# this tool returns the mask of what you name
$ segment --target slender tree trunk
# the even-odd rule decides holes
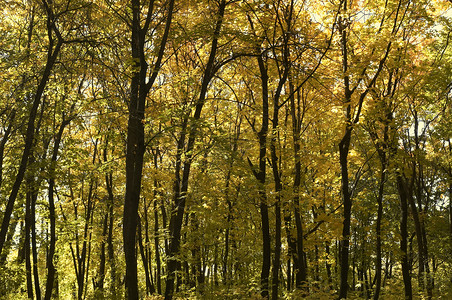
[[[348,169],[348,156],[351,137],[351,129],[350,125],[347,125],[346,131],[339,145],[340,153],[341,179],[342,202],[344,211],[343,214],[344,218],[343,223],[342,238],[339,245],[340,249],[340,286],[339,299],[347,298],[348,282],[349,260],[349,248],[352,202],[349,188]],[[350,106],[348,106],[348,111],[350,111]]]
[[[297,235],[296,244],[294,241],[288,248],[293,248],[294,254],[293,256],[295,272],[295,284],[298,289],[303,289],[303,285],[306,281],[307,277],[306,263],[304,253],[304,236],[303,221],[301,216],[299,191],[301,186],[301,177],[302,173],[300,152],[301,148],[300,142],[300,138],[302,122],[302,116],[299,109],[297,110],[295,102],[294,89],[292,81],[291,79],[289,82],[289,88],[292,96],[290,100],[292,124],[292,130],[294,149],[294,174],[293,193],[294,191],[293,201],[295,221]],[[298,91],[296,94],[298,98],[298,104],[300,104],[300,94]]]
[[[4,250],[2,254],[0,256],[0,265],[2,265],[6,263],[8,255],[10,252],[12,245],[13,247],[14,237],[17,229],[17,225],[19,222],[18,217],[14,217],[12,220],[8,230],[4,246]],[[20,233],[18,249],[18,262],[23,262],[24,254],[24,250],[23,246],[24,242],[24,236],[25,232],[21,229],[24,226],[20,226]],[[21,225],[22,225],[22,221],[20,221]]]
[[[202,265],[202,241],[198,241],[193,245],[192,252],[192,256],[194,261],[192,265],[192,273],[194,277],[193,282],[199,293],[202,294],[203,292],[203,287],[205,279],[204,271]],[[192,227],[195,234],[199,231],[199,223],[197,219],[197,215],[193,212],[190,214],[191,218]]]
[[[104,291],[105,270],[106,260],[106,250],[105,252],[108,227],[108,213],[109,212],[105,213],[103,223],[101,247],[100,248],[99,269],[97,274],[96,279],[93,279],[93,285],[95,292],[96,297],[103,299],[105,298]]]
[[[114,251],[113,237],[114,217],[114,200],[111,186],[112,182],[112,175],[110,172],[109,176],[110,188],[108,188],[109,198],[109,222],[108,229],[107,246],[108,256],[110,267],[111,280],[110,287],[110,292],[113,299],[116,299],[116,295],[117,277],[116,265]]]
[[[86,289],[86,281],[85,277],[89,271],[90,251],[91,241],[90,222],[92,226],[94,203],[94,193],[96,193],[97,183],[92,178],[89,186],[86,206],[85,207],[85,222],[84,226],[82,247],[80,251],[78,240],[77,243],[77,251],[78,273],[77,284],[78,282],[78,299],[81,300]],[[97,158],[98,140],[95,141],[92,163],[94,164]]]
[[[178,254],[180,247],[180,241],[182,224],[185,208],[185,203],[187,195],[190,171],[192,160],[193,151],[197,134],[196,124],[192,124],[190,131],[185,153],[186,158],[183,164],[182,180],[180,180],[180,163],[181,152],[183,148],[185,137],[184,128],[182,131],[178,147],[179,158],[177,162],[179,167],[176,166],[176,177],[174,187],[175,192],[174,197],[173,209],[171,215],[169,227],[170,231],[170,239],[167,268],[167,274],[165,294],[165,299],[169,300],[173,298],[175,274],[177,267],[177,261],[174,257]],[[222,0],[219,4],[218,15],[212,40],[209,58],[204,73],[199,98],[196,103],[194,114],[192,118],[193,122],[198,122],[201,116],[201,112],[206,100],[208,86],[216,70],[214,65],[218,44],[218,40],[223,20],[226,5],[226,1]]]
[[[412,196],[408,195],[408,204],[411,209],[411,213],[415,226],[416,238],[418,249],[418,279],[419,289],[424,292],[426,287],[424,279],[425,273],[425,259],[423,246],[422,233],[419,215],[416,205]]]
[[[145,47],[150,24],[154,14],[153,9],[154,1],[150,1],[144,24],[142,28],[142,17],[141,4],[139,0],[131,0],[130,4],[132,13],[131,33],[131,52],[133,60],[133,70],[130,88],[129,116],[127,133],[126,168],[126,188],[124,204],[123,225],[123,232],[124,248],[126,267],[126,299],[138,299],[138,287],[136,250],[136,237],[139,201],[140,199],[143,159],[145,150],[144,137],[144,122],[145,118],[144,113],[146,105],[146,98],[157,77],[161,65],[173,14],[174,0],[169,0],[164,32],[161,38],[156,61],[148,81],[148,65],[146,61],[145,51]]]
[[[27,191],[26,196],[26,201],[25,224],[25,236],[24,243],[25,261],[26,271],[27,289],[27,293],[28,299],[33,299],[33,292],[32,271],[32,267],[30,257],[31,259],[30,244],[30,238],[31,228],[32,218],[31,220],[32,215],[31,214],[32,196],[30,191]]]
[[[267,137],[269,120],[268,85],[268,76],[266,67],[262,55],[258,55],[258,60],[262,86],[262,123],[260,131],[258,132],[259,146],[259,159],[258,170],[253,172],[259,183],[259,190],[261,225],[263,248],[262,257],[263,259],[261,273],[261,296],[264,298],[268,298],[269,294],[269,278],[271,262],[271,244],[269,224],[269,216],[267,198],[265,186],[266,180],[266,167]]]
[[[13,110],[10,115],[9,120],[9,124],[5,131],[4,130],[3,136],[0,142],[0,189],[2,185],[3,166],[4,152],[4,151],[8,140],[12,131],[12,128],[15,117],[16,112],[17,111]]]
[[[155,289],[152,284],[150,278],[150,274],[151,270],[149,269],[148,258],[145,251],[145,246],[143,245],[142,232],[141,220],[139,220],[138,223],[138,228],[137,232],[139,249],[141,257],[141,258],[145,272],[146,288],[146,294],[149,295],[155,292]]]
[[[272,286],[271,291],[272,299],[278,299],[279,275],[281,252],[281,227],[282,223],[281,216],[281,197],[282,185],[280,176],[280,172],[278,164],[278,157],[276,152],[277,132],[279,124],[279,90],[277,90],[274,101],[273,123],[272,130],[272,137],[270,146],[271,154],[271,163],[275,185],[275,222],[275,245],[273,261],[272,276]],[[284,78],[280,80],[279,86],[282,86],[283,82],[281,82]]]
[[[388,112],[386,116],[387,116],[387,122],[384,127],[383,132],[383,143],[379,142],[378,137],[376,132],[372,131],[370,133],[371,137],[375,144],[379,157],[381,170],[380,171],[380,178],[378,190],[377,201],[378,207],[377,211],[376,230],[376,246],[375,279],[376,284],[373,299],[375,300],[379,299],[381,287],[382,263],[382,251],[381,247],[382,243],[381,238],[381,224],[383,216],[383,206],[384,188],[386,180],[387,167],[388,161],[388,156],[387,149],[388,151],[389,133],[389,127],[388,123],[392,120],[392,112]],[[390,84],[388,90],[391,91],[391,86]],[[391,78],[388,80],[391,81]]]
[[[341,38],[342,62],[344,75],[344,94],[345,116],[345,129],[344,134],[339,144],[339,157],[341,173],[341,193],[343,208],[343,224],[342,237],[339,244],[340,279],[339,299],[347,298],[348,284],[349,258],[350,225],[351,223],[351,211],[352,203],[351,194],[349,188],[348,161],[348,157],[351,140],[352,126],[351,100],[352,94],[348,72],[349,65],[348,60],[348,48],[347,25],[348,19],[344,19],[340,16],[339,21],[339,31]],[[347,1],[343,1],[344,11],[345,13],[347,10]]]
[[[110,266],[110,275],[111,280],[110,285],[110,293],[112,298],[116,300],[116,277],[116,266],[114,252],[113,238],[114,216],[114,205],[113,182],[112,173],[111,171],[105,174],[105,180],[108,197],[107,203],[108,211],[105,216],[108,216],[108,227],[107,244],[108,258]],[[107,162],[107,151],[108,139],[103,153],[104,162]]]
[[[157,189],[158,183],[156,179],[154,182],[154,187],[155,189],[153,205],[154,209],[154,246],[155,250],[156,274],[156,278],[157,292],[159,295],[162,294],[161,283],[161,263],[160,252],[159,247],[160,249],[159,232],[159,225],[158,210],[158,206]],[[157,169],[157,156],[155,156],[154,161],[156,169]]]
[[[418,170],[413,175],[415,178],[415,193],[417,202],[417,206],[412,196],[409,200],[409,204],[410,204],[416,232],[418,245],[419,267],[419,273],[418,275],[419,285],[424,292],[427,291],[427,298],[432,300],[433,294],[433,278],[431,277],[429,264],[428,251],[428,246],[425,225],[425,216],[427,212],[427,205],[423,207],[424,189],[423,167],[419,158],[418,157],[418,153],[420,152],[419,125],[419,120],[417,110],[413,108],[414,112],[414,122],[415,154],[414,152],[415,161],[413,161],[413,171]]]
[[[8,229],[11,216],[18,193],[26,171],[28,159],[32,148],[35,134],[35,122],[39,105],[53,67],[59,54],[63,41],[55,24],[55,18],[51,9],[45,5],[47,16],[47,30],[49,38],[49,42],[46,65],[41,78],[35,94],[28,118],[27,128],[25,138],[25,144],[18,170],[11,192],[9,196],[3,217],[0,233],[0,253],[1,255],[4,245],[6,236]],[[56,42],[52,37],[54,32],[58,38]]]
[[[97,274],[96,279],[93,279],[93,286],[96,296],[101,299],[105,298],[104,284],[106,273],[105,269],[106,265],[106,245],[108,244],[109,218],[110,194],[109,179],[108,174],[105,174],[107,194],[108,194],[106,205],[107,210],[104,215],[101,246],[100,249],[100,256],[99,269]],[[105,147],[103,150],[103,157],[105,164],[108,160],[107,159],[108,137],[105,142]],[[114,281],[110,282],[113,286]]]
[[[330,289],[333,289],[332,278],[331,265],[329,262],[330,250],[330,246],[329,248],[328,241],[325,246],[325,251],[327,259],[325,263],[325,266],[327,274],[328,280],[328,284]]]
[[[181,204],[181,200],[185,199],[180,199],[181,179],[180,177],[182,161],[182,156],[184,148],[188,119],[186,116],[183,121],[181,131],[177,145],[176,157],[175,176],[173,187],[174,196],[173,199],[176,205]],[[167,264],[167,275],[165,291],[165,297],[167,300],[171,300],[174,290],[174,281],[176,280],[176,276],[175,272],[178,266],[178,261],[175,259],[168,259]],[[174,244],[173,237],[176,233],[179,240],[180,239],[180,230],[176,231],[178,229],[173,226],[179,226],[179,222],[182,223],[181,217],[177,215],[173,217],[173,215],[183,213],[183,211],[179,213],[180,208],[176,206],[177,212],[175,211],[171,213],[169,228],[170,230],[170,244],[165,246],[166,253],[169,254]],[[162,204],[162,211],[164,211],[164,208]],[[177,224],[174,224],[176,220],[177,218]]]
[[[90,266],[92,257],[91,253],[92,247],[92,231],[90,231],[87,240],[87,253],[86,258],[87,258],[85,271],[84,288],[82,299],[86,299],[88,290],[88,280],[90,272]],[[94,212],[91,213],[91,218],[90,222],[89,227],[92,228],[94,223]],[[93,206],[92,210],[94,210],[94,204],[93,202]],[[97,182],[96,184],[96,190],[97,188]]]
[[[452,168],[449,164],[448,172],[449,176],[448,181],[448,185],[449,203],[449,228],[450,242],[452,247]],[[452,144],[449,138],[448,143],[449,156],[450,155],[452,154]]]
[[[150,285],[149,290],[150,294],[154,294],[155,292],[155,287],[152,272],[153,266],[152,262],[152,258],[151,243],[149,237],[149,226],[148,211],[150,207],[151,206],[148,206],[146,202],[146,198],[144,198],[144,208],[145,229],[144,227],[145,233],[145,245],[144,249],[145,255],[147,262],[147,267],[149,271],[149,279]]]
[[[383,200],[384,186],[386,179],[386,163],[383,159],[381,162],[381,169],[379,187],[377,199],[378,207],[377,213],[376,228],[376,259],[375,274],[376,284],[374,294],[374,300],[379,299],[381,286],[382,259],[381,240],[381,224],[383,213]]]
[[[223,276],[223,283],[228,286],[229,278],[228,269],[228,265],[230,242],[230,232],[231,228],[232,212],[232,203],[230,199],[229,198],[228,192],[226,192],[226,201],[228,208],[228,213],[226,222],[227,222],[225,233],[225,241],[223,261],[223,267],[222,272]],[[229,184],[229,180],[227,180],[226,186],[226,190],[228,190]]]
[[[101,244],[99,269],[98,273],[97,280],[93,280],[93,284],[95,292],[97,292],[100,299],[104,299],[105,297],[104,284],[106,273],[105,269],[106,265],[106,247],[109,248],[110,236],[110,231],[112,224],[109,224],[111,219],[110,212],[112,215],[113,211],[109,209],[113,207],[113,197],[112,184],[111,180],[112,172],[105,174],[105,181],[107,192],[107,197],[106,206],[107,210],[104,215],[102,236],[103,238]],[[108,162],[107,156],[108,142],[108,136],[105,141],[105,146],[103,150],[103,156],[104,164]],[[112,276],[112,279],[110,283],[112,291],[114,291],[115,281]],[[111,296],[115,296],[113,292]]]
[[[400,226],[401,236],[400,249],[402,253],[401,263],[402,267],[402,273],[404,285],[405,295],[405,300],[412,300],[412,289],[410,271],[410,264],[408,258],[408,246],[407,248],[408,234],[407,226],[408,218],[408,197],[409,197],[407,189],[406,184],[400,174],[397,174],[397,186],[399,194],[401,209],[401,217]]]
[[[275,223],[276,221],[275,230],[275,250],[272,273],[272,299],[278,299],[279,277],[279,273],[281,257],[281,216],[280,199],[276,199],[275,208]],[[279,198],[279,196],[276,197]]]
[[[268,211],[267,198],[264,190],[259,192],[261,202],[260,207],[261,220],[263,244],[263,262],[261,272],[261,296],[264,298],[268,298],[269,294],[269,281],[271,261],[271,245],[270,247],[271,242],[269,224],[269,213]]]
[[[278,299],[279,275],[281,252],[281,228],[282,224],[281,215],[281,197],[282,185],[280,168],[278,161],[282,159],[277,154],[277,144],[279,136],[278,130],[279,124],[280,97],[284,86],[289,76],[291,65],[289,58],[290,54],[289,49],[289,45],[288,34],[283,34],[284,41],[282,57],[283,61],[282,70],[279,71],[280,77],[274,96],[273,103],[273,110],[272,129],[270,146],[271,158],[271,163],[275,185],[275,246],[273,266],[272,283],[272,299]],[[285,21],[287,26],[287,32],[291,32],[292,18],[292,14],[290,13]],[[293,3],[291,3],[290,12],[293,12]],[[259,62],[261,73],[262,76],[262,71],[261,62]],[[268,76],[265,70],[264,78]],[[293,92],[293,86],[290,91]],[[293,101],[293,97],[289,100]],[[268,87],[266,87],[267,91],[268,93]]]
[[[57,134],[54,141],[54,146],[51,160],[49,185],[48,190],[49,209],[50,231],[50,243],[49,248],[46,259],[47,273],[46,290],[44,300],[50,300],[52,296],[52,292],[55,278],[56,269],[53,262],[54,258],[56,242],[56,221],[55,208],[54,197],[55,175],[55,171],[59,148],[62,136],[65,128],[69,123],[70,119],[65,120],[64,113],[63,116],[63,120],[60,126]]]
[[[142,54],[145,42],[145,37],[141,29],[140,6],[140,0],[131,0],[133,20],[132,21],[132,53],[134,69],[131,82],[131,94],[129,106],[129,117],[127,131],[126,172],[126,188],[124,204],[123,223],[123,234],[126,271],[125,287],[127,299],[134,300],[139,298],[138,293],[137,263],[136,254],[136,242],[139,200],[140,199],[143,159],[145,150],[144,137],[144,123],[143,125],[145,106],[146,102],[144,93],[146,85],[142,83],[146,80],[147,72],[147,64],[144,60],[144,54]]]
[[[348,282],[349,258],[350,229],[351,221],[352,197],[349,183],[348,156],[351,143],[351,135],[353,130],[353,126],[359,122],[362,107],[365,99],[370,90],[374,86],[377,79],[383,68],[392,46],[392,39],[388,42],[383,56],[379,61],[378,67],[363,91],[358,98],[358,103],[352,107],[352,96],[358,86],[352,87],[350,73],[349,50],[349,43],[348,38],[351,19],[347,16],[348,4],[348,0],[340,2],[344,16],[339,16],[338,21],[338,31],[340,35],[340,43],[342,55],[342,64],[344,91],[344,95],[343,102],[345,119],[344,126],[344,133],[339,144],[339,157],[341,172],[341,189],[343,209],[343,217],[344,215],[342,235],[339,247],[340,255],[340,280],[339,299],[347,298]],[[402,4],[400,0],[397,8],[393,25],[392,34],[396,33],[400,27],[397,22]],[[362,71],[365,75],[367,67]]]
[[[231,193],[230,188],[231,176],[234,164],[234,156],[238,149],[238,142],[240,135],[241,130],[240,130],[242,119],[242,117],[238,117],[235,126],[235,136],[232,147],[232,151],[233,155],[229,163],[229,167],[228,172],[226,176],[225,193],[225,197],[228,210],[226,223],[224,252],[223,261],[222,275],[224,284],[229,284],[230,277],[229,276],[228,261],[229,257],[230,245],[230,239],[231,231],[233,224],[231,224],[234,217],[233,212],[233,203],[231,200]]]
[[[35,287],[35,291],[36,299],[41,299],[41,290],[39,281],[38,262],[37,246],[36,225],[36,212],[37,192],[33,189],[34,181],[29,185],[32,187],[31,196],[31,225],[32,251],[34,283]]]

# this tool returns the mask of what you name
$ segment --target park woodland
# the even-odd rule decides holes
[[[353,299],[452,299],[452,1],[444,0],[0,0],[0,299],[202,300]]]

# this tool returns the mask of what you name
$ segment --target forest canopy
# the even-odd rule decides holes
[[[409,299],[452,299],[452,49],[452,2],[444,0],[133,0],[2,0],[0,10],[0,299]]]

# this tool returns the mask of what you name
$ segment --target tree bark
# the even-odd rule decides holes
[[[342,61],[344,92],[343,102],[345,119],[344,133],[339,144],[339,157],[341,172],[341,189],[344,221],[342,235],[339,247],[340,255],[340,282],[339,299],[347,298],[349,261],[349,248],[352,201],[348,175],[348,156],[351,143],[351,135],[354,127],[359,121],[364,100],[371,89],[375,84],[380,74],[389,55],[392,45],[392,40],[389,40],[382,58],[379,61],[377,69],[359,96],[357,104],[353,106],[353,113],[352,110],[352,97],[362,80],[358,79],[356,85],[352,88],[350,75],[349,48],[348,33],[351,20],[348,16],[339,16],[338,21],[338,31],[340,35],[340,43],[342,55]],[[403,3],[400,1],[397,6],[391,34],[395,35],[400,27],[397,22],[399,17],[399,12]],[[348,0],[340,2],[344,14],[347,15],[348,5]],[[362,70],[361,79],[366,74],[367,66]],[[372,55],[376,49],[372,49],[371,51]]]
[[[111,170],[105,174],[105,181],[107,193],[108,194],[107,205],[108,210],[106,214],[106,218],[108,218],[108,226],[107,241],[106,239],[107,246],[108,258],[110,266],[110,276],[111,280],[110,285],[110,294],[113,299],[116,299],[116,287],[117,283],[116,266],[114,252],[113,238],[114,216],[114,205],[113,182],[113,175]],[[108,138],[105,143],[106,144],[103,153],[104,162],[108,162],[107,156]]]
[[[102,238],[100,250],[99,265],[99,269],[97,273],[96,279],[93,279],[93,286],[95,293],[96,297],[100,299],[104,299],[105,298],[104,291],[105,269],[106,261],[106,250],[105,252],[106,245],[106,241],[108,229],[108,211],[104,216],[102,227],[103,227],[102,232]]]
[[[155,256],[156,268],[155,266],[156,272],[156,284],[157,292],[160,296],[162,294],[161,281],[161,263],[160,252],[159,247],[160,249],[159,232],[159,224],[158,203],[158,199],[157,195],[160,193],[158,192],[159,184],[158,179],[154,179],[154,197],[153,201],[154,215],[154,240]],[[157,171],[158,168],[158,159],[160,152],[158,146],[154,154],[154,166]]]
[[[348,169],[348,157],[352,128],[348,124],[345,133],[339,145],[341,173],[341,182],[342,200],[344,212],[343,213],[344,218],[343,223],[342,238],[339,245],[340,249],[340,286],[339,299],[347,298],[348,282],[349,258],[349,245],[350,235],[351,213],[352,202],[349,188]],[[348,106],[347,111],[350,111],[350,106]]]
[[[386,179],[386,163],[385,158],[381,158],[381,166],[379,188],[377,198],[378,207],[377,211],[376,230],[376,261],[375,274],[376,284],[374,294],[374,300],[380,299],[379,298],[381,287],[381,279],[382,265],[381,258],[382,260],[381,241],[381,223],[383,215],[383,200],[384,186]]]
[[[146,294],[149,295],[155,292],[155,289],[151,281],[150,276],[150,271],[148,261],[149,257],[147,257],[145,249],[145,246],[143,245],[142,232],[141,220],[138,220],[138,228],[137,232],[138,240],[139,251],[140,251],[141,258],[145,272],[146,288]]]
[[[167,275],[165,293],[165,299],[169,300],[172,299],[174,291],[174,283],[177,267],[177,261],[174,256],[178,254],[180,247],[180,241],[182,224],[185,208],[185,203],[187,195],[190,171],[195,143],[197,136],[197,124],[191,124],[187,145],[184,152],[186,157],[185,161],[183,162],[182,179],[180,179],[181,163],[180,159],[184,147],[185,133],[185,129],[183,128],[178,144],[178,154],[176,170],[176,177],[174,185],[174,202],[169,224],[170,234],[170,238],[167,268]],[[206,100],[208,86],[215,73],[215,59],[218,46],[218,40],[223,21],[227,1],[223,0],[219,3],[218,16],[213,34],[209,58],[204,73],[200,94],[195,106],[195,111],[192,118],[193,122],[198,122],[201,116],[201,112]]]
[[[304,250],[304,236],[303,221],[301,216],[299,191],[301,186],[301,175],[302,175],[300,151],[301,150],[300,139],[302,120],[302,116],[299,109],[296,109],[294,89],[292,80],[289,80],[289,87],[291,94],[290,103],[290,107],[292,122],[292,131],[294,151],[294,174],[293,191],[294,195],[292,200],[294,208],[293,209],[295,217],[295,221],[297,236],[296,241],[292,241],[288,249],[292,249],[295,272],[295,284],[298,289],[302,289],[303,285],[307,278],[307,274]],[[296,94],[298,98],[298,105],[300,101],[300,94],[298,91]],[[288,240],[294,239],[291,235]]]
[[[110,287],[110,293],[113,299],[116,299],[116,290],[117,280],[116,265],[114,251],[113,237],[114,217],[114,198],[112,184],[113,184],[112,179],[112,174],[111,172],[105,175],[106,183],[108,194],[108,207],[109,211],[108,214],[109,222],[108,229],[107,246],[108,256],[110,267],[111,280]]]
[[[382,263],[382,251],[381,247],[382,243],[381,236],[381,224],[383,216],[383,206],[384,188],[386,180],[386,176],[389,156],[388,158],[389,142],[389,124],[392,119],[392,112],[388,111],[386,114],[385,124],[383,130],[383,141],[379,142],[378,133],[372,129],[369,131],[379,156],[380,164],[380,176],[378,189],[377,202],[378,206],[377,210],[376,231],[376,246],[375,279],[376,284],[373,299],[375,300],[379,299],[381,287]],[[391,72],[388,85],[388,93],[391,93],[392,82],[391,84],[392,73]],[[395,91],[395,84],[392,90]],[[390,108],[385,105],[386,109]]]
[[[14,121],[16,113],[14,109],[10,114],[8,127],[6,129],[3,134],[3,136],[0,142],[0,189],[2,184],[3,167],[4,151],[8,140],[12,131],[13,121]]]
[[[137,261],[135,251],[138,211],[140,195],[144,152],[145,152],[144,133],[144,126],[145,118],[144,113],[146,105],[146,98],[157,76],[161,65],[173,14],[174,0],[169,1],[165,27],[159,47],[156,62],[151,73],[148,82],[148,65],[146,61],[145,50],[146,38],[153,15],[154,0],[150,1],[144,25],[142,28],[141,7],[140,0],[131,0],[132,19],[131,30],[131,50],[133,61],[133,70],[130,88],[129,117],[127,131],[126,170],[126,188],[124,204],[123,225],[123,232],[124,248],[126,267],[126,299],[138,299]]]
[[[47,30],[49,41],[46,65],[35,94],[28,119],[24,148],[17,173],[11,192],[8,199],[2,222],[0,233],[0,255],[2,252],[11,216],[18,193],[26,171],[28,160],[33,144],[35,133],[35,122],[39,105],[53,67],[56,61],[62,46],[63,40],[55,24],[55,18],[52,9],[48,7],[44,0],[44,4],[47,16]],[[56,42],[53,37],[54,33],[57,37]]]
[[[31,214],[32,196],[30,191],[27,191],[26,195],[25,228],[24,250],[25,256],[26,275],[27,285],[27,295],[28,299],[33,299],[33,292],[32,271],[32,267],[30,258],[31,258],[30,246],[30,242],[31,224],[32,223]]]
[[[57,158],[61,140],[65,127],[70,123],[71,119],[65,119],[63,112],[63,120],[60,126],[56,136],[54,140],[54,146],[51,161],[50,169],[49,171],[50,175],[48,191],[49,210],[50,232],[50,243],[46,259],[47,273],[46,290],[45,294],[44,299],[47,300],[51,299],[55,276],[56,270],[53,262],[54,258],[56,242],[56,223],[55,206],[54,197],[55,175],[55,171]]]
[[[30,190],[31,204],[31,231],[32,247],[33,275],[35,290],[36,299],[41,299],[41,290],[39,281],[38,262],[37,236],[36,235],[36,211],[37,193],[34,188],[35,183],[33,179],[31,179],[29,184],[31,191]]]
[[[405,181],[399,173],[397,176],[397,186],[399,194],[401,211],[400,231],[401,233],[400,249],[402,253],[401,263],[402,267],[402,273],[404,285],[405,297],[406,300],[412,300],[412,289],[410,271],[410,264],[408,258],[408,232],[407,228],[408,216],[408,201],[409,193]]]
[[[259,158],[258,171],[255,171],[255,176],[259,183],[259,190],[261,223],[261,227],[263,247],[262,258],[263,260],[261,272],[261,296],[264,298],[268,298],[269,294],[269,279],[271,260],[271,242],[269,224],[269,218],[267,198],[265,186],[266,180],[266,167],[267,137],[269,122],[268,83],[268,78],[267,69],[264,62],[263,55],[257,56],[260,73],[262,88],[262,123],[260,131],[258,132],[259,148]]]

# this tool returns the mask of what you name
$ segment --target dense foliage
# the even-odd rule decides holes
[[[325,299],[358,298],[389,299],[450,299],[452,295],[452,102],[451,2],[443,0],[332,0],[328,1],[292,0],[145,0],[6,0],[1,2],[0,65],[0,299],[9,299]]]

